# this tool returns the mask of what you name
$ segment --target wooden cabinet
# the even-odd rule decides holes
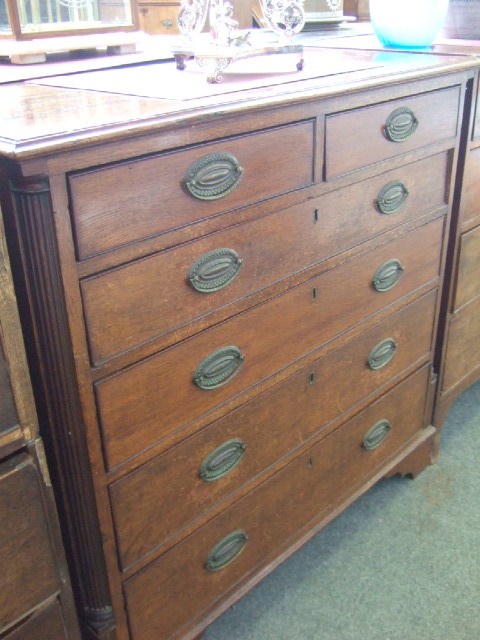
[[[391,54],[382,66],[372,52],[308,51],[305,73],[277,81],[228,76],[221,87],[195,83],[187,100],[170,100],[157,91],[193,77],[169,64],[146,65],[140,95],[122,95],[125,77],[112,71],[67,80],[70,89],[57,88],[58,80],[0,88],[12,122],[28,121],[28,105],[55,104],[55,119],[46,107],[26,139],[1,130],[3,198],[19,284],[27,302],[25,314],[34,373],[39,385],[39,411],[48,436],[48,455],[58,483],[85,638],[129,640],[193,640],[217,616],[380,478],[398,472],[416,474],[431,461],[435,434],[431,419],[435,384],[433,361],[465,97],[478,63],[472,58],[413,56],[405,66],[403,54]],[[86,108],[75,131],[68,115],[82,99]],[[94,91],[105,79],[117,92]]]
[[[447,285],[445,288],[443,306],[443,330],[438,359],[439,383],[435,413],[435,424],[440,427],[452,403],[458,395],[480,377],[480,186],[478,178],[480,170],[480,113],[478,99],[478,77],[469,89],[472,93],[470,119],[464,124],[467,129],[464,168],[459,174],[457,187],[458,215],[453,219],[449,252]]]
[[[25,355],[2,220],[0,215],[0,391],[1,395],[0,424],[0,511],[2,518],[2,543],[0,547],[0,636],[9,640],[29,639],[35,637],[41,640],[79,640],[79,635],[76,617],[50,480],[46,464],[42,441],[39,437],[37,420]]]

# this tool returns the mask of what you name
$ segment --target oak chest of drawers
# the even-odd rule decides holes
[[[190,639],[377,480],[394,472],[417,474],[430,460],[435,430],[431,425],[435,375],[432,364],[451,205],[467,86],[477,65],[472,59],[392,55],[384,62],[373,53],[307,51],[311,71],[274,82],[268,72],[260,78],[228,76],[223,87],[206,87],[194,72],[181,76],[169,65],[149,65],[138,97],[115,89],[117,71],[4,87],[0,96],[9,107],[13,132],[3,131],[3,197],[19,285],[27,300],[24,318],[50,462],[55,469],[85,637],[143,640]],[[168,92],[172,82],[193,82],[191,94],[177,98]],[[68,114],[83,104],[74,131]],[[43,114],[37,122],[27,120],[30,106]],[[112,91],[95,91],[103,77]],[[159,76],[164,90],[149,88]]]

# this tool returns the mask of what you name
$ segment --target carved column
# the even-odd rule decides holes
[[[35,345],[32,361],[36,394],[42,432],[49,449],[52,475],[56,481],[57,496],[70,562],[71,571],[86,637],[94,639],[112,637],[112,630],[115,626],[108,584],[84,427],[77,387],[74,360],[72,351],[60,270],[49,183],[45,177],[25,178],[10,183],[18,244],[32,334],[30,344],[31,349]]]

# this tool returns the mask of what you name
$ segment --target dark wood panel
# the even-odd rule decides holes
[[[81,259],[218,214],[225,211],[311,184],[313,180],[315,132],[313,120],[227,139],[153,157],[70,176],[70,189],[78,254]],[[233,154],[244,171],[238,186],[230,193],[220,199],[200,200],[189,194],[184,185],[187,173],[194,162],[212,153]]]
[[[179,530],[198,519],[202,514],[305,441],[414,363],[427,359],[430,354],[432,335],[431,329],[435,310],[436,290],[428,294],[329,354],[257,398],[217,421],[203,431],[111,486],[110,491],[121,561],[125,568],[164,543]],[[231,472],[215,481],[204,481],[200,476],[200,467],[207,456],[218,447],[233,439],[241,440],[246,446],[243,459]],[[383,368],[375,370],[368,366],[369,355],[374,347],[387,338],[396,343],[395,356]]]
[[[63,618],[60,603],[55,600],[51,605],[35,614],[13,631],[6,636],[5,640],[67,640],[71,637],[67,632]]]
[[[93,362],[99,363],[138,344],[174,330],[193,319],[198,318],[370,238],[444,203],[448,165],[446,154],[440,154],[318,198],[212,235],[196,241],[84,280],[81,285]],[[223,251],[224,247],[234,250],[243,262],[237,276],[223,289],[201,294],[193,288],[187,276],[194,262],[213,251]],[[381,213],[376,203],[383,188],[400,181],[408,193],[405,203],[394,213]],[[356,218],[352,225],[352,210]],[[141,323],[137,320],[141,309]]]
[[[466,159],[466,166],[462,188],[461,199],[461,221],[464,225],[478,217],[480,221],[480,181],[477,179],[480,174],[480,147],[470,151]]]
[[[447,345],[445,355],[445,367],[443,376],[442,391],[447,391],[458,383],[480,364],[480,297],[477,297],[451,317],[447,337]]]
[[[13,396],[10,380],[8,365],[5,356],[2,343],[0,339],[0,433],[8,431],[18,425],[18,417]]]
[[[315,517],[333,507],[338,500],[358,487],[380,465],[423,427],[423,411],[430,370],[426,367],[408,379],[306,453],[295,460],[265,483],[157,560],[147,569],[126,582],[125,589],[127,605],[133,640],[156,640],[160,637],[166,640],[182,627],[190,624],[257,566],[266,564],[275,552],[297,531]],[[221,570],[207,571],[205,564],[212,548],[232,532],[241,530],[247,534],[248,540],[244,549],[236,558]],[[363,446],[364,437],[371,427],[386,418],[392,427],[386,438],[376,449],[368,450]]]
[[[325,163],[326,179],[328,180],[374,163],[441,140],[454,139],[457,134],[460,87],[453,87],[448,89],[410,97],[369,107],[328,115],[326,121],[326,158]],[[405,142],[392,142],[385,134],[386,121],[395,109],[407,108],[413,111],[418,122],[418,128]]]
[[[480,226],[475,229],[462,235],[460,241],[460,255],[459,260],[454,308],[458,309],[480,294]]]
[[[96,384],[96,389],[108,466],[112,467],[174,433],[193,420],[277,371],[396,300],[438,277],[444,224],[443,217],[363,255],[240,315]],[[193,380],[196,370],[206,357],[228,345],[235,345],[246,358],[240,372],[223,386],[207,390],[197,387]],[[378,268],[391,259],[399,260],[405,271],[397,284],[387,291],[377,292],[372,285],[372,279]],[[138,389],[142,389],[142,398],[138,398]]]
[[[0,511],[2,518],[0,557],[0,630],[25,614],[62,588],[51,546],[40,486],[41,480],[33,460],[27,454],[20,454],[0,464]]]

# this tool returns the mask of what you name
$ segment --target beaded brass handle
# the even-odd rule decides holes
[[[399,281],[405,269],[398,259],[390,259],[380,266],[376,271],[372,279],[372,286],[379,292],[384,292],[393,288]]]
[[[212,153],[200,158],[192,164],[187,173],[185,179],[185,186],[187,190],[194,198],[202,200],[217,200],[226,196],[234,190],[241,180],[244,171],[236,158],[232,154],[226,153]]]
[[[378,194],[376,201],[377,210],[384,214],[392,214],[398,211],[405,203],[409,195],[409,193],[405,185],[400,181],[391,181],[382,188]]]
[[[365,435],[363,441],[363,447],[367,450],[372,450],[378,447],[385,439],[389,433],[391,429],[391,425],[386,419],[382,419],[370,428]]]
[[[198,366],[194,374],[193,379],[194,383],[200,388],[206,390],[214,389],[222,387],[234,378],[239,371],[245,359],[245,357],[236,346],[227,346],[219,349],[208,355]]]
[[[229,534],[213,547],[208,556],[205,565],[206,569],[211,572],[219,571],[224,568],[237,558],[244,549],[248,541],[248,536],[246,532],[242,530],[238,530]]]
[[[402,143],[409,139],[417,129],[419,122],[414,113],[409,107],[401,107],[394,110],[387,118],[384,129],[387,139],[396,143]]]
[[[205,458],[200,467],[199,474],[202,480],[206,482],[212,482],[224,477],[236,467],[244,457],[247,446],[241,439],[237,438],[225,442],[218,447]]]
[[[211,293],[222,289],[231,283],[236,277],[242,268],[243,262],[235,250],[228,248],[221,248],[210,251],[199,258],[192,266],[189,272],[188,277],[191,286],[197,291],[201,293]]]
[[[391,338],[386,338],[373,347],[368,358],[368,365],[371,370],[379,370],[388,364],[392,359],[396,353],[397,349],[397,343]]]

